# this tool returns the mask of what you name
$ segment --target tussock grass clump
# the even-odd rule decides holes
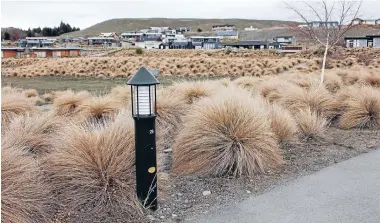
[[[282,96],[278,101],[281,105],[288,109],[292,111],[297,111],[300,109],[306,109],[310,108],[311,111],[324,116],[332,117],[335,115],[334,110],[334,103],[332,95],[328,92],[324,86],[316,83],[311,85],[309,89],[305,89],[300,87],[295,86],[281,89],[280,93]]]
[[[299,131],[299,135],[301,139],[301,140],[316,139],[324,138],[327,127],[328,122],[327,121],[323,116],[308,108],[304,109],[300,109],[295,115],[297,118],[296,120],[298,125]]]
[[[106,96],[102,96],[100,97],[95,97],[84,101],[80,114],[83,115],[84,119],[91,122],[98,122],[102,123],[106,120],[111,118],[115,116],[121,108],[119,102],[114,99],[110,97]]]
[[[65,116],[70,116],[78,114],[83,108],[83,106],[84,102],[90,98],[90,97],[89,93],[84,91],[76,93],[75,93],[71,91],[68,91],[64,92],[59,92],[58,97],[54,100],[53,104],[52,109],[56,115]]]
[[[52,137],[59,129],[63,125],[64,121],[62,118],[54,116],[51,114],[34,114],[32,115],[18,116],[12,120],[7,128],[3,129],[2,136],[5,140],[3,145],[11,147],[19,148],[28,154],[33,155],[39,157],[50,152],[51,148],[50,137]]]
[[[35,97],[39,96],[38,92],[36,91],[38,90],[32,89],[28,89],[24,91],[25,96],[29,98],[31,97]]]
[[[137,218],[142,213],[135,194],[134,140],[133,121],[128,112],[123,111],[116,118],[114,122],[110,122],[105,125],[93,124],[80,124],[82,125],[69,124],[52,139],[54,152],[48,155],[43,163],[44,168],[48,179],[53,188],[53,191],[57,192],[60,203],[66,210],[72,211],[84,216],[91,215],[92,217],[105,215],[122,217],[127,221]]]
[[[344,129],[359,128],[380,128],[380,90],[374,88],[372,87],[364,86],[357,88],[348,88],[346,92],[344,92],[346,101],[344,99],[343,111],[341,116],[339,122],[340,127]]]
[[[122,105],[126,105],[130,103],[131,99],[131,87],[126,85],[122,86],[123,85],[119,85],[113,88],[112,89],[110,95],[113,99],[114,98],[122,103]]]
[[[290,144],[296,142],[298,138],[298,129],[297,124],[295,120],[288,110],[287,110],[280,106],[276,104],[267,104],[267,107],[269,111],[269,118],[271,123],[271,127],[278,140],[280,144]]]
[[[53,217],[54,205],[54,200],[49,185],[44,183],[41,173],[35,160],[22,152],[22,148],[10,144],[6,142],[7,138],[2,138],[1,165],[1,218],[2,222],[12,223],[27,222],[50,222]]]
[[[183,99],[187,104],[191,104],[195,102],[199,99],[204,97],[208,97],[212,95],[214,93],[215,89],[215,84],[213,84],[209,82],[202,81],[199,81],[195,82],[185,82],[175,83],[172,87],[171,85],[170,90],[172,90],[178,93]]]
[[[177,174],[190,174],[195,173],[207,176],[220,176],[231,175],[235,177],[246,176],[251,176],[257,173],[264,173],[269,170],[272,170],[280,166],[283,162],[282,155],[275,136],[272,131],[268,119],[267,113],[263,108],[263,102],[249,97],[249,93],[244,90],[234,89],[228,89],[225,94],[219,94],[212,97],[203,99],[197,103],[185,118],[182,131],[179,134],[173,147],[173,171]]]
[[[27,98],[20,94],[5,94],[7,95],[2,95],[1,102],[1,104],[2,126],[6,126],[12,119],[20,115],[26,115],[24,114],[35,112],[36,110],[35,106],[33,101]]]
[[[159,127],[158,148],[163,148],[171,146],[182,122],[181,119],[185,114],[189,106],[184,102],[180,96],[176,95],[176,92],[172,91],[160,90],[157,96],[159,100],[157,102],[157,126]]]
[[[261,81],[264,81],[261,78],[257,77],[252,77],[246,76],[248,77],[242,77],[238,78],[232,82],[234,83],[239,87],[249,90],[254,90]]]

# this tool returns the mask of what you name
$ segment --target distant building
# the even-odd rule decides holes
[[[18,46],[21,47],[51,47],[55,44],[57,40],[56,38],[42,37],[27,37],[24,39],[20,39],[18,42]]]
[[[1,48],[1,58],[9,58],[13,57],[14,58],[18,58],[22,57],[23,53],[24,53],[25,49],[20,47],[14,47],[10,48]]]
[[[222,39],[237,39],[239,38],[238,31],[219,31],[218,33],[217,31],[217,36],[218,36]]]
[[[314,22],[309,22],[308,25],[309,27],[314,28],[320,28],[325,27],[329,28],[338,27],[339,25],[340,24],[336,21],[329,21],[325,22],[321,21],[312,21]]]
[[[293,36],[276,36],[273,40],[281,45],[282,43],[282,45],[286,45],[295,44],[296,42],[296,38]]]
[[[191,36],[189,39],[194,49],[215,49],[220,47],[221,45],[221,41],[220,43],[221,38],[216,36]]]
[[[349,48],[360,48],[367,47],[380,48],[380,35],[368,35],[366,36],[346,36],[345,39],[346,47]]]
[[[225,24],[221,25],[213,25],[212,27],[212,31],[218,32],[221,31],[235,31],[237,30],[235,25]]]
[[[143,34],[142,32],[138,31],[131,31],[129,32],[120,33],[122,34],[120,36],[122,40],[127,41],[133,41],[131,42],[139,41],[141,38]]]
[[[87,38],[88,44],[89,45],[101,45],[109,47],[117,47],[120,45],[119,42],[119,37],[116,33],[110,32],[112,33],[102,33],[98,36],[92,37]]]
[[[265,49],[268,47],[268,43],[265,41],[256,41],[250,40],[252,41],[243,41],[227,43],[222,43],[222,46],[225,47],[241,48],[250,49]]]
[[[175,29],[177,34],[181,33],[182,34],[187,32],[191,32],[191,28],[187,27],[179,27]]]
[[[257,30],[259,29],[252,27],[254,26],[251,26],[243,29],[246,31],[252,31]]]
[[[356,18],[352,20],[352,24],[355,25],[380,25],[380,19],[367,19],[365,20],[360,18]]]
[[[27,51],[30,51],[30,54],[34,57],[43,57],[41,58],[50,57],[73,57],[80,56],[80,53],[81,49],[79,48],[31,48]],[[1,54],[2,58],[6,58],[13,57],[17,58],[24,57],[26,53],[26,49],[24,48],[19,47],[15,48],[2,48],[1,50]]]
[[[162,42],[161,36],[156,36],[150,37],[144,36],[140,41],[136,41],[135,44],[136,47],[146,49],[159,49],[159,47]]]

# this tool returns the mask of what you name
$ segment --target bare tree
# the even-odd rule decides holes
[[[306,27],[298,28],[297,31],[308,39],[316,42],[324,47],[324,51],[321,75],[321,83],[323,83],[327,55],[329,50],[338,44],[349,30],[351,30],[354,26],[352,20],[358,17],[362,5],[362,1],[330,1],[330,5],[326,0],[318,1],[309,2],[311,1],[296,2],[293,4],[285,3],[288,9],[294,12],[306,25]],[[313,27],[311,22],[318,22],[323,25],[320,27]],[[339,25],[331,26],[327,25],[332,21],[336,21]]]

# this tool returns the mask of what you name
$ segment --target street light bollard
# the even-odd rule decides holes
[[[126,84],[131,85],[132,109],[132,113],[135,123],[135,143],[136,189],[137,196],[144,207],[149,208],[153,210],[157,210],[157,173],[156,150],[156,131],[155,127],[156,109],[156,86],[160,82],[145,67],[141,67]]]

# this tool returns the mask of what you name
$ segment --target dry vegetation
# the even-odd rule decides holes
[[[166,57],[153,61],[147,56],[134,56],[130,58],[88,58],[52,60],[38,59],[39,66],[35,65],[18,66],[16,76],[24,76],[30,69],[40,75],[50,75],[51,70],[57,70],[56,75],[71,75],[70,69],[84,69],[78,75],[98,75],[98,69],[113,75],[119,72],[129,75],[138,67],[145,64],[165,68],[163,75],[168,75],[173,70],[184,75],[182,71],[188,69],[189,75],[206,74],[214,68],[213,75],[239,77],[233,80],[228,78],[210,81],[180,82],[158,89],[157,117],[159,165],[165,165],[164,172],[172,177],[181,177],[185,175],[194,175],[207,178],[217,177],[226,178],[253,178],[257,180],[274,171],[279,171],[287,161],[284,156],[285,150],[295,144],[307,144],[316,140],[324,140],[328,128],[340,128],[345,130],[362,129],[380,130],[380,84],[379,61],[372,59],[369,67],[354,61],[350,66],[343,61],[335,64],[347,64],[342,67],[327,70],[324,85],[318,85],[318,74],[315,61],[294,58],[255,60],[243,58],[228,59],[208,57],[196,58],[184,58]],[[110,218],[117,216],[126,221],[139,221],[144,212],[137,202],[135,195],[133,120],[130,116],[130,87],[118,86],[104,96],[92,95],[88,92],[58,91],[39,95],[35,90],[2,87],[2,214],[4,222],[41,222],[57,220],[57,213],[66,216],[70,213],[76,223],[79,219],[85,222],[101,221],[102,217]],[[51,110],[43,111],[34,106],[42,103],[52,103]],[[301,63],[311,64],[284,72],[293,66]],[[241,78],[246,71],[252,73]],[[167,179],[160,184],[170,184]],[[169,147],[173,152],[165,152]]]

